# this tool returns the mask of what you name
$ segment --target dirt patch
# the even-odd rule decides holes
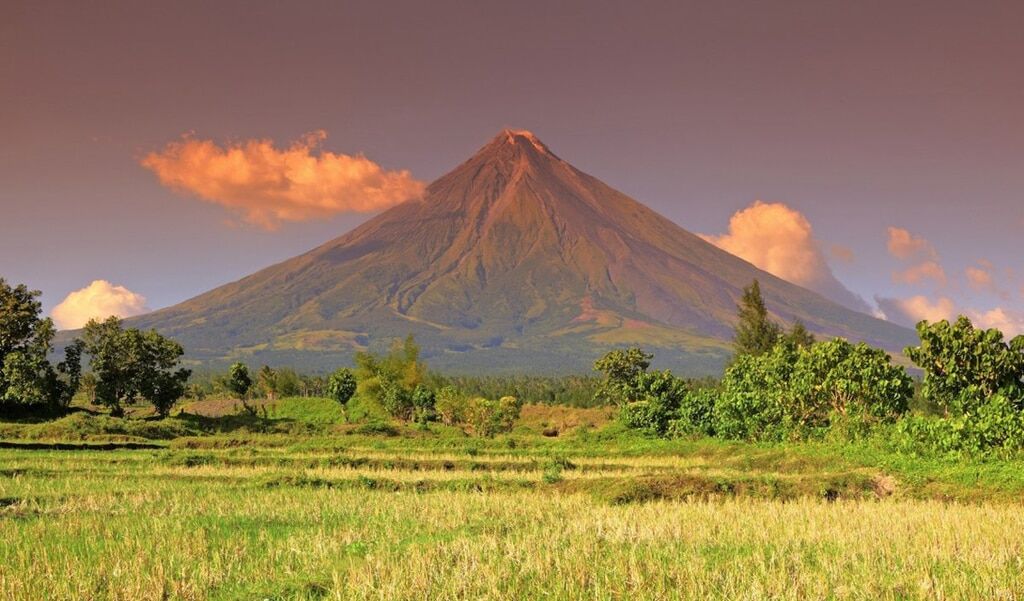
[[[540,433],[547,437],[554,437],[565,434],[581,427],[597,429],[607,425],[614,417],[614,410],[609,407],[587,408],[577,408],[561,405],[528,404],[522,408],[518,425],[523,426]]]

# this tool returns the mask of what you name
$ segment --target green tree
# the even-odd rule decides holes
[[[467,404],[466,411],[466,421],[476,436],[487,437],[492,437],[497,434],[511,431],[521,412],[522,402],[515,397],[507,396],[496,401],[486,399],[481,397],[470,400]]]
[[[767,309],[760,290],[759,282],[755,279],[750,286],[744,289],[738,308],[738,321],[735,329],[734,346],[735,356],[750,355],[759,355],[770,351],[779,340],[782,335],[781,327],[769,318]]]
[[[789,331],[785,334],[785,338],[792,344],[798,347],[807,347],[815,343],[816,340],[814,336],[800,320],[796,320],[792,325]]]
[[[415,386],[412,392],[411,399],[413,410],[413,420],[418,423],[425,424],[435,418],[436,414],[435,410],[436,396],[435,391],[422,384]]]
[[[243,363],[237,362],[230,366],[226,384],[231,393],[241,399],[246,399],[252,387],[253,383],[248,367]]]
[[[357,381],[355,376],[351,370],[343,368],[336,371],[329,378],[327,385],[327,392],[330,397],[337,402],[345,409],[348,403],[354,395],[357,389]]]
[[[652,354],[646,353],[639,348],[634,347],[622,350],[614,350],[607,353],[595,362],[594,369],[604,374],[604,379],[596,395],[603,402],[610,402],[616,404],[637,400],[631,397],[637,389],[639,378],[647,372],[653,358]]]
[[[124,416],[124,405],[142,397],[153,404],[160,416],[167,416],[174,403],[184,394],[185,385],[191,374],[190,370],[178,367],[184,351],[180,344],[153,331],[144,332],[134,328],[124,329],[120,319],[112,317],[102,322],[92,320],[85,326],[83,334],[84,351],[90,356],[92,372],[96,378],[96,394],[98,402],[110,408],[113,416]]]
[[[256,415],[256,407],[249,403],[249,394],[252,389],[254,383],[249,370],[248,366],[240,362],[236,362],[230,366],[225,384],[227,388],[233,395],[239,399],[245,412],[251,415]]]
[[[267,400],[272,401],[275,399],[277,391],[277,372],[271,367],[264,365],[259,371],[257,377],[261,388]]]
[[[37,299],[41,293],[37,291],[31,291],[23,285],[11,286],[0,277],[0,401],[31,406],[45,406],[52,410],[67,407],[78,388],[81,374],[81,360],[82,344],[76,340],[65,349],[65,359],[55,366],[50,363],[48,356],[53,350],[52,342],[56,332],[52,320],[41,318],[41,304]]]
[[[420,359],[420,349],[413,336],[409,335],[403,340],[396,340],[387,355],[382,356],[369,352],[357,353],[355,358],[361,394],[377,401],[391,416],[404,420],[412,419],[416,414],[416,406],[414,402],[414,392],[421,386],[428,389],[427,367]]]
[[[1012,400],[1018,410],[1022,408],[1018,405],[1024,400],[1024,334],[1006,342],[1000,330],[975,328],[967,317],[961,316],[953,323],[943,320],[935,323],[919,322],[916,327],[921,344],[906,349],[905,353],[924,373],[922,394],[941,408],[946,415],[971,415],[997,394]]]

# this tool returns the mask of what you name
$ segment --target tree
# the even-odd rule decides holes
[[[436,398],[435,391],[421,384],[414,387],[411,398],[413,409],[413,418],[417,423],[424,424],[434,419],[436,415],[435,408]]]
[[[409,420],[417,415],[414,394],[421,385],[427,391],[427,367],[420,359],[420,349],[413,336],[409,335],[403,340],[395,340],[388,354],[380,356],[370,352],[361,352],[356,354],[357,374],[362,394],[377,401],[389,414],[403,420]],[[425,402],[425,393],[421,391],[418,401]]]
[[[759,282],[755,279],[751,285],[744,289],[738,308],[738,320],[735,330],[734,347],[736,356],[749,355],[759,355],[770,351],[782,336],[781,328],[769,318],[766,306],[760,290]]]
[[[248,367],[244,363],[236,362],[229,369],[228,379],[226,383],[229,390],[242,401],[246,399],[252,387],[253,383]]]
[[[141,397],[151,402],[161,417],[166,417],[175,402],[183,395],[185,385],[191,374],[190,370],[178,367],[179,361],[185,351],[180,344],[153,331],[144,332],[134,328],[124,329],[120,318],[112,317],[102,322],[92,320],[85,326],[83,334],[83,350],[90,356],[92,371],[96,379],[96,396],[98,401],[109,408],[113,416],[123,416],[125,404]]]
[[[791,433],[831,426],[834,418],[855,418],[861,422],[893,421],[905,412],[913,391],[912,382],[902,367],[892,364],[888,353],[861,343],[854,345],[841,338],[802,347],[784,339],[768,352],[757,355],[740,355],[727,369],[722,381],[722,389],[714,408],[714,431],[727,438],[768,439],[778,440]]]
[[[327,392],[330,397],[337,402],[345,409],[348,403],[354,395],[357,389],[357,380],[351,370],[342,368],[335,371],[329,378],[327,386]]]
[[[924,373],[922,392],[925,397],[938,404],[946,415],[970,415],[998,393],[1016,403],[1024,402],[1024,387],[1021,382],[1024,375],[1024,334],[1006,342],[998,329],[976,329],[968,318],[961,316],[953,323],[943,320],[935,323],[919,322],[916,327],[920,340],[920,346],[906,348],[905,353]]]
[[[56,332],[52,320],[41,318],[41,304],[37,299],[41,293],[37,291],[30,291],[25,285],[11,286],[0,277],[0,401],[32,406],[46,406],[52,410],[68,406],[79,385],[82,346],[79,341],[73,341],[65,350],[65,358],[56,367],[49,362],[48,356],[53,350],[52,342]]]
[[[789,331],[785,334],[785,338],[792,344],[798,347],[807,347],[815,343],[816,339],[800,320],[796,320],[792,325]]]
[[[596,396],[600,397],[602,401],[619,404],[638,399],[630,398],[631,391],[636,390],[638,380],[649,368],[653,355],[646,353],[639,348],[634,347],[623,350],[614,350],[607,353],[595,362],[594,369],[603,373],[605,378]]]
[[[277,375],[275,370],[265,364],[258,373],[258,381],[268,401],[273,401],[276,395],[277,389]]]

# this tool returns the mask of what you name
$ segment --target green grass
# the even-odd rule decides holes
[[[122,420],[81,414],[52,422],[0,424],[5,440],[36,443],[35,449],[0,448],[0,599],[589,599],[1022,598],[1024,464],[998,461],[976,462],[901,457],[867,447],[820,443],[752,445],[714,440],[656,440],[609,426],[565,432],[555,439],[540,435],[540,424],[525,420],[513,434],[484,440],[467,437],[456,429],[433,426],[429,431],[397,425],[390,434],[342,422],[339,409],[325,399],[279,401],[267,420],[237,415],[179,416],[165,420]],[[161,448],[97,450],[95,445],[120,438],[156,442]],[[83,445],[75,451],[38,448],[58,440]]]

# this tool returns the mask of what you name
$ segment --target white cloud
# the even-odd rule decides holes
[[[66,298],[52,310],[51,314],[57,326],[62,329],[73,329],[82,328],[91,318],[104,319],[111,316],[124,317],[139,315],[148,311],[145,305],[146,299],[141,295],[133,292],[122,286],[116,286],[105,280],[96,280],[86,287],[68,294]]]

